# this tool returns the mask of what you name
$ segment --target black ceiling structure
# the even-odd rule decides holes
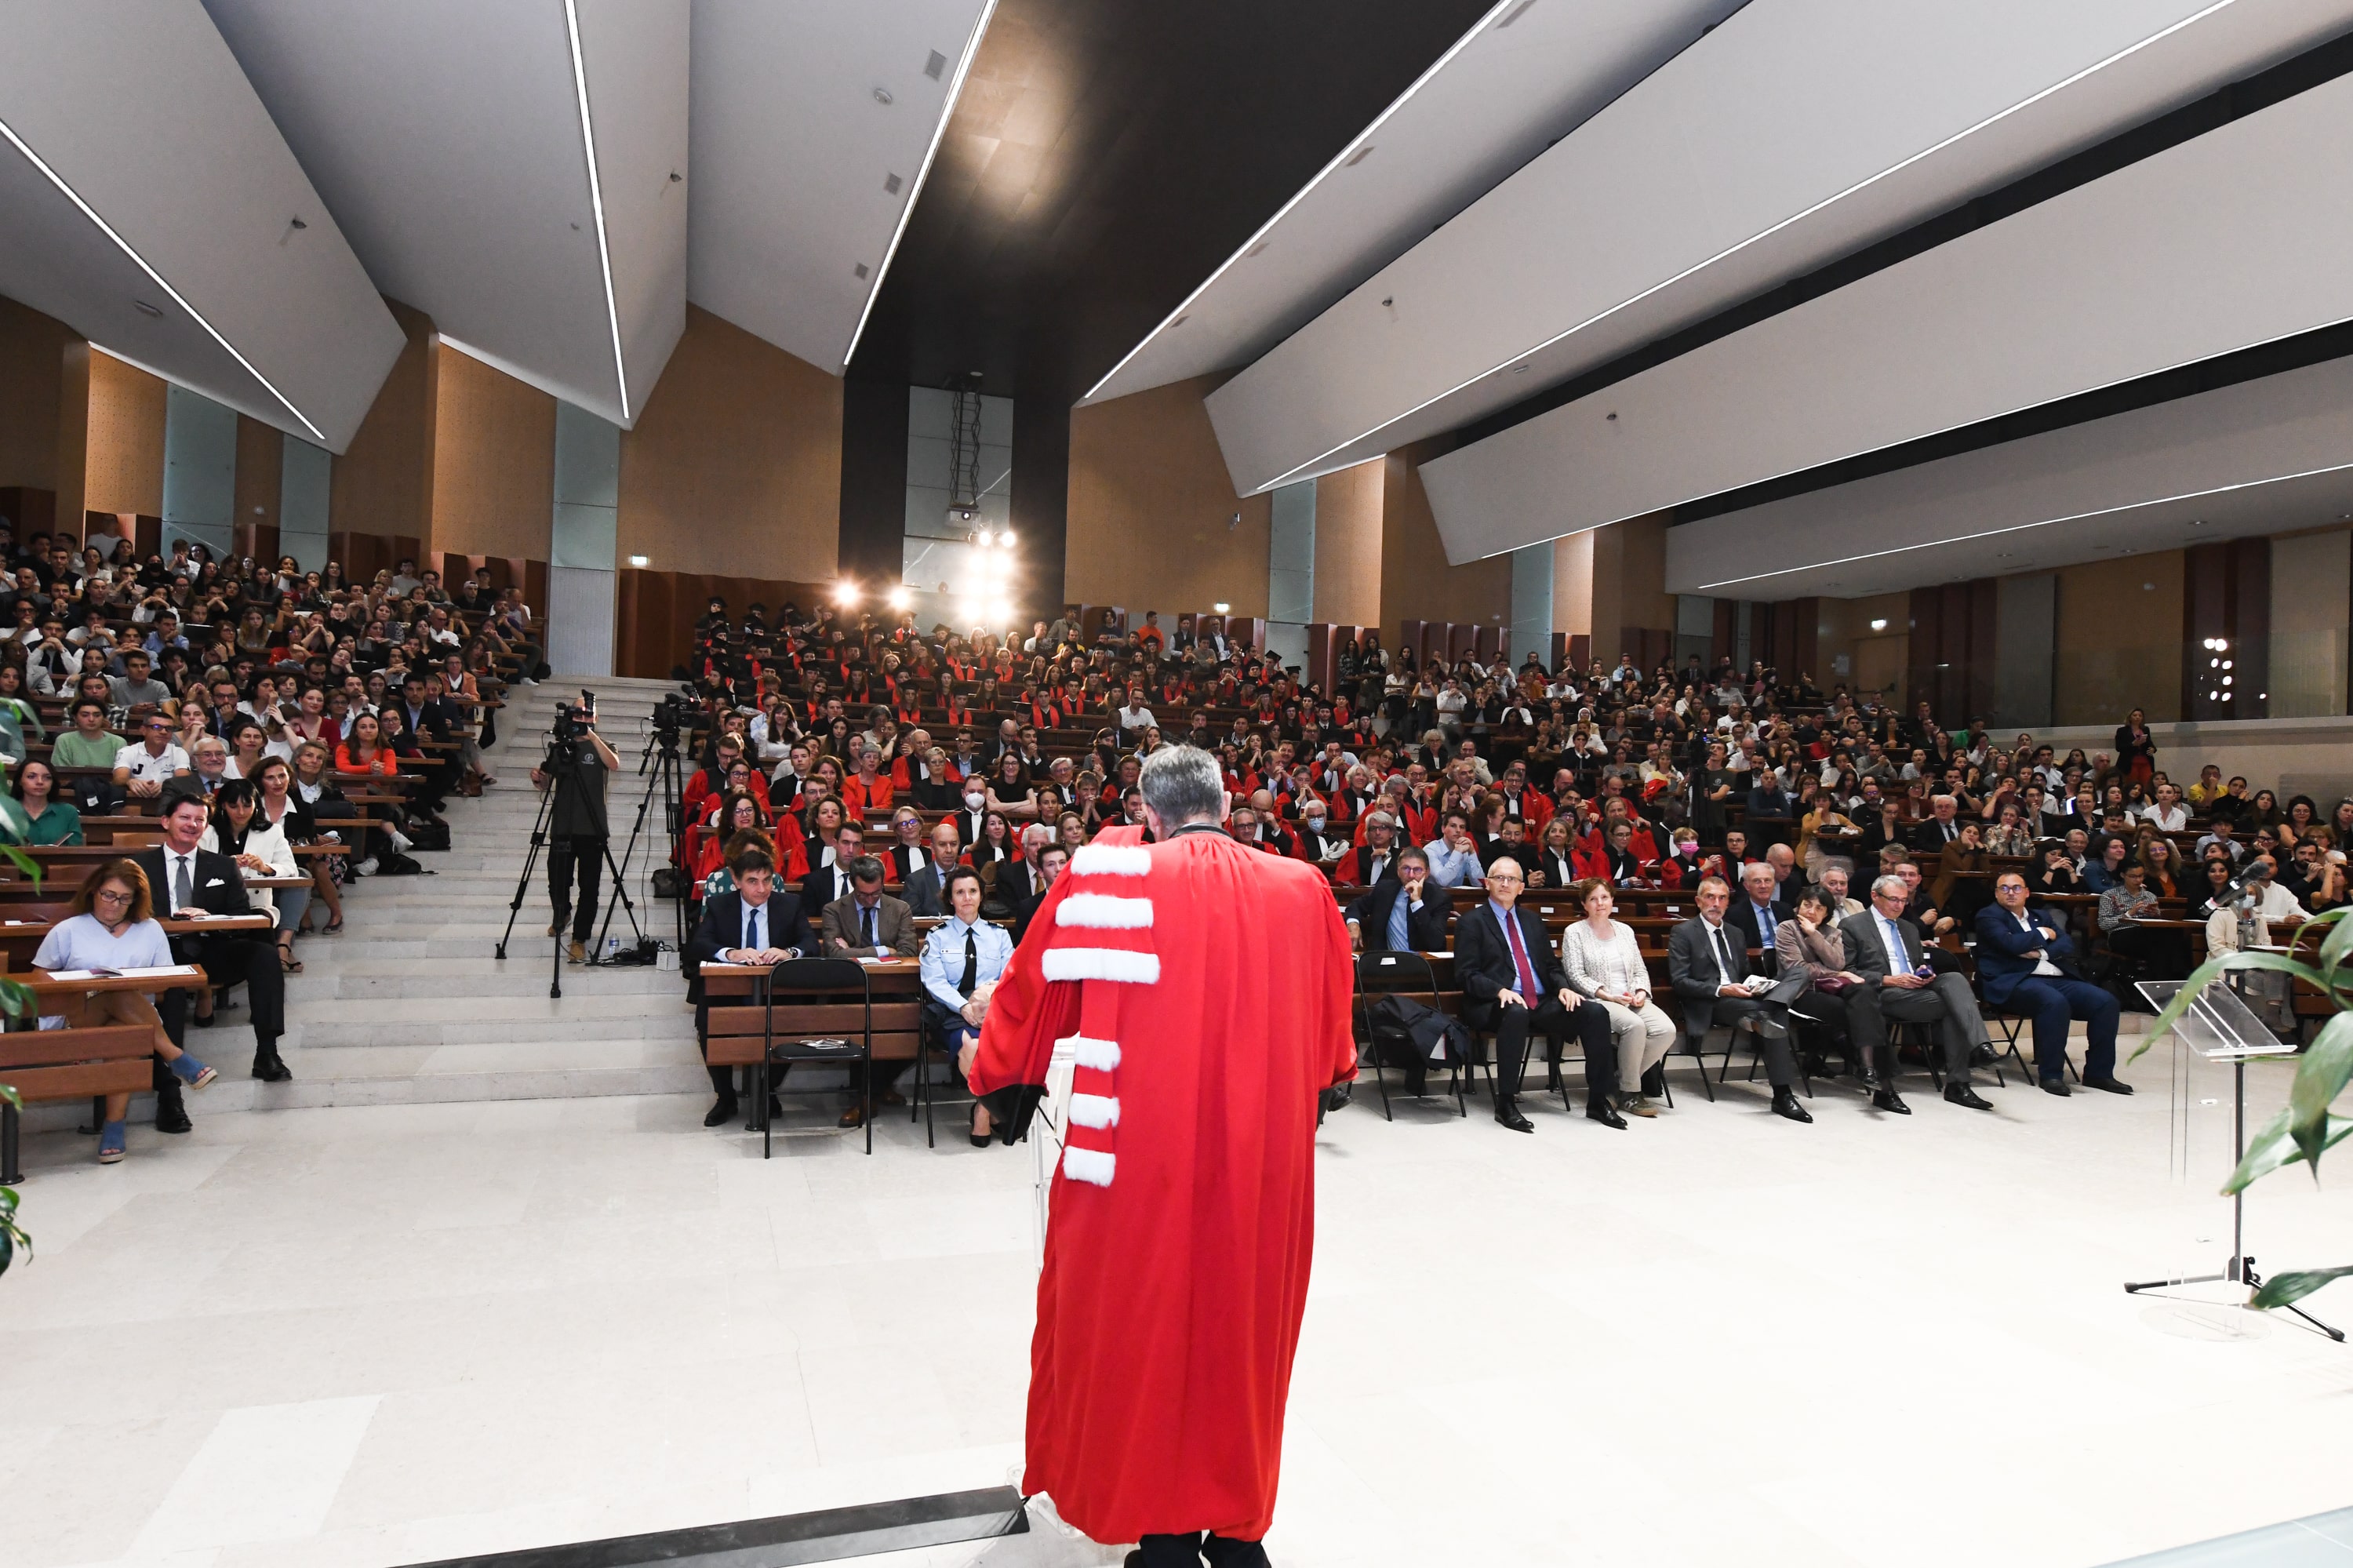
[[[841,544],[844,573],[896,579],[903,518],[904,389],[979,371],[984,392],[1016,399],[1013,514],[1036,578],[1028,596],[1039,607],[1060,601],[1070,406],[1487,10],[1491,0],[1219,0],[1180,5],[1159,0],[1001,0],[847,374]],[[900,387],[896,433],[854,429],[861,417],[889,424],[882,387]]]

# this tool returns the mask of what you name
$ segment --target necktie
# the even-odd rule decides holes
[[[862,909],[861,916],[862,947],[872,948],[877,946],[874,919],[875,916],[875,907],[869,906]]]
[[[1775,926],[1770,906],[1758,904],[1754,911],[1760,934],[1760,945],[1767,952],[1774,950]]]
[[[1517,970],[1520,993],[1532,1008],[1539,1002],[1536,980],[1522,940],[1518,920],[1514,912],[1504,918],[1504,923]]]
[[[750,906],[747,910],[744,947],[755,952],[761,950],[764,945],[761,939],[761,918],[763,906]]]
[[[1719,962],[1722,981],[1725,984],[1737,983],[1740,978],[1733,961],[1723,926],[1714,927],[1713,938]]]
[[[977,985],[978,967],[976,933],[968,927],[965,939],[965,963],[957,989],[962,995],[969,998]]]
[[[174,909],[186,908],[195,906],[191,856],[175,856],[176,867],[174,879]]]
[[[1408,949],[1409,936],[1409,899],[1402,885],[1393,904],[1387,932],[1387,945],[1392,951],[1404,951]]]

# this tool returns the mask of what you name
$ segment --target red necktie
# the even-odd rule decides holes
[[[1536,980],[1523,943],[1515,911],[1508,914],[1504,920],[1509,944],[1512,949],[1519,978],[1519,991],[1524,1000],[1533,1006],[1539,1001]]]

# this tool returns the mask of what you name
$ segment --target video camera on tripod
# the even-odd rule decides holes
[[[569,765],[578,758],[577,744],[596,723],[596,701],[594,692],[583,687],[578,704],[558,702],[555,705],[551,738],[551,759]]]

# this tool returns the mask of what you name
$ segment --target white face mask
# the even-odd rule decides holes
[[[1310,814],[1305,820],[1308,826],[1313,830],[1320,832],[1325,820],[1322,815]]]
[[[982,808],[986,802],[986,794],[981,792],[966,792],[963,798],[969,808],[976,810]]]

